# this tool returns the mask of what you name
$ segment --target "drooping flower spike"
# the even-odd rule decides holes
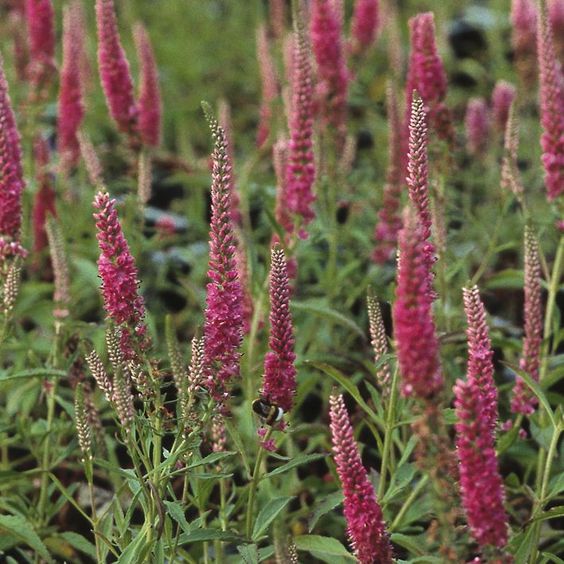
[[[402,381],[402,392],[404,396],[414,396],[425,399],[437,396],[442,391],[443,385],[439,355],[439,344],[432,315],[431,301],[428,294],[430,274],[428,257],[423,230],[420,225],[418,216],[413,209],[407,208],[404,213],[402,229],[399,234],[399,252],[396,297],[392,312],[398,359]]]
[[[472,535],[480,547],[492,546],[502,550],[507,543],[508,519],[503,505],[505,496],[503,484],[498,468],[498,463],[489,421],[484,415],[487,411],[484,397],[476,382],[458,380],[454,387],[456,418],[456,443],[459,462],[460,484],[463,505]]]
[[[140,82],[138,102],[138,128],[141,139],[144,144],[151,147],[156,147],[160,144],[162,123],[161,125],[162,106],[157,65],[149,36],[145,28],[141,23],[137,23],[134,28],[134,36],[140,68]]]
[[[281,247],[275,245],[271,251],[270,290],[270,326],[269,349],[265,356],[263,382],[261,393],[261,398],[270,404],[280,407],[284,412],[288,412],[292,409],[294,397],[296,390],[296,369],[294,364],[296,356],[294,352],[294,334],[292,317],[289,304],[291,294],[285,254]]]
[[[63,61],[60,79],[60,86],[58,104],[57,135],[57,143],[61,161],[61,170],[65,172],[77,165],[80,157],[80,146],[78,138],[78,131],[84,116],[84,106],[82,96],[81,71],[80,66],[83,55],[83,48],[84,30],[81,26],[80,4],[76,1],[64,9],[63,26]]]
[[[497,390],[494,379],[493,353],[486,320],[486,312],[480,297],[478,286],[463,289],[463,296],[464,308],[467,320],[468,363],[467,372],[467,378],[470,383],[475,384],[481,393],[483,410],[483,415],[493,436],[494,436],[498,417],[497,396]]]
[[[230,379],[239,376],[240,355],[239,349],[242,338],[243,318],[243,294],[237,270],[236,257],[236,241],[231,214],[231,201],[233,184],[231,178],[232,164],[229,158],[226,142],[225,133],[213,116],[209,105],[202,103],[212,133],[214,148],[212,155],[212,166],[210,243],[207,294],[204,329],[204,340],[205,344],[204,365],[206,384],[215,400],[223,407],[227,398]]]
[[[104,301],[104,306],[108,316],[117,327],[120,334],[120,344],[121,352],[126,360],[133,360],[139,351],[145,350],[148,346],[146,327],[144,320],[145,312],[144,302],[138,291],[139,284],[137,268],[122,230],[115,207],[115,200],[110,198],[107,192],[98,192],[95,197],[94,202],[97,237],[100,250],[100,255],[98,261],[98,269],[102,284],[101,288]]]
[[[363,466],[359,451],[354,439],[353,430],[342,395],[331,395],[330,400],[330,406],[331,430],[334,458],[344,497],[344,513],[347,524],[347,533],[355,554],[360,564],[392,564],[392,550],[386,530],[381,509],[366,470]]]
[[[545,172],[545,184],[549,201],[553,201],[564,194],[564,76],[555,52],[552,31],[547,16],[546,10],[543,9],[538,20],[538,30],[537,30],[541,123],[543,131],[541,136],[542,160]]]
[[[96,0],[96,14],[98,45],[98,62],[101,81],[109,110],[112,117],[122,132],[132,134],[136,127],[138,110],[135,101],[130,67],[120,40],[114,4],[114,0]]]
[[[524,268],[525,274],[524,297],[524,338],[522,355],[520,361],[520,368],[525,372],[535,381],[539,380],[540,363],[543,327],[543,314],[541,276],[541,269],[538,242],[533,229],[528,225],[525,229],[525,263]],[[519,413],[530,416],[534,411],[538,402],[536,397],[521,378],[517,377],[511,404],[511,410],[515,413]]]

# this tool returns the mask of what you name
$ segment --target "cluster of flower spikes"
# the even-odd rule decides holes
[[[239,376],[240,358],[239,349],[243,332],[243,292],[238,274],[236,260],[236,249],[237,245],[231,213],[232,207],[231,202],[233,183],[231,178],[232,166],[229,157],[225,133],[213,116],[208,105],[203,104],[213,137],[211,201],[210,242],[207,294],[204,329],[204,368],[206,384],[212,396],[222,406],[227,398],[229,381],[233,378]]]
[[[93,204],[95,209],[94,218],[96,222],[98,244],[101,252],[98,261],[98,267],[99,275],[102,281],[102,292],[105,309],[110,320],[118,327],[120,338],[120,349],[126,360],[134,360],[139,352],[145,350],[149,345],[146,326],[144,322],[145,309],[143,300],[138,291],[139,283],[136,265],[122,230],[115,207],[115,200],[110,198],[107,192],[97,192]]]
[[[15,256],[25,256],[26,252],[20,244],[20,234],[22,218],[22,194],[24,187],[21,146],[20,138],[11,104],[7,83],[4,73],[2,60],[0,58],[0,256],[2,260]]]
[[[390,564],[392,560],[392,550],[386,530],[381,509],[376,498],[373,486],[363,465],[354,437],[353,430],[342,395],[332,395],[330,399],[330,425],[332,438],[334,457],[342,487],[344,499],[344,514],[347,524],[347,532],[356,557],[360,564]]]

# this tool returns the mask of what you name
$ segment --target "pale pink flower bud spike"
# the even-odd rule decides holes
[[[398,233],[401,228],[401,215],[400,211],[401,201],[401,194],[405,179],[402,178],[403,164],[402,147],[402,128],[396,94],[394,88],[389,84],[387,90],[388,138],[388,160],[386,182],[384,188],[381,208],[378,214],[378,220],[375,230],[374,237],[376,244],[372,257],[377,264],[383,264],[395,255],[397,247],[397,239]]]
[[[350,543],[360,564],[392,564],[392,549],[385,526],[381,509],[366,470],[363,465],[359,451],[354,439],[353,430],[342,395],[331,395],[330,400],[330,425],[332,438],[334,458],[344,497],[344,514],[347,524],[347,531]]]
[[[382,362],[384,357],[388,352],[388,342],[380,306],[377,298],[369,294],[367,300],[369,327],[375,363],[380,365],[376,373],[376,379],[384,397],[389,395],[391,376],[390,367],[387,361]]]
[[[494,437],[497,423],[498,413],[497,400],[498,396],[494,378],[493,353],[486,320],[486,312],[480,297],[478,286],[463,289],[463,300],[467,323],[468,361],[467,378],[470,383],[475,383],[480,391],[483,402],[483,417],[487,420],[490,431]]]
[[[229,380],[239,376],[240,355],[239,348],[242,340],[243,318],[243,294],[236,265],[236,250],[237,244],[231,215],[232,179],[232,164],[229,159],[225,133],[213,116],[209,105],[202,103],[211,130],[214,141],[211,195],[212,202],[211,209],[209,267],[208,274],[210,281],[207,286],[207,302],[204,329],[205,348],[204,365],[206,384],[215,400],[223,407],[228,396]]]
[[[541,276],[541,267],[539,255],[538,241],[532,228],[528,226],[525,229],[525,256],[524,315],[525,331],[522,354],[519,365],[521,369],[525,372],[535,381],[539,381],[540,363],[543,329],[543,314]],[[538,402],[536,398],[522,379],[517,377],[511,402],[511,410],[515,413],[519,413],[530,416],[534,411]]]
[[[501,187],[506,190],[510,190],[522,205],[524,205],[524,188],[522,183],[517,161],[519,142],[519,125],[517,117],[515,113],[515,101],[510,106],[504,138],[504,155],[502,160],[501,175]]]
[[[434,397],[442,391],[443,385],[439,355],[439,343],[436,335],[429,295],[429,287],[430,271],[425,236],[418,217],[413,209],[407,208],[404,213],[403,227],[399,234],[399,252],[396,297],[393,309],[394,334],[397,347],[397,353],[402,381],[402,392],[404,396],[415,396],[426,399]]]
[[[538,22],[538,29],[537,33],[538,47],[540,102],[540,119],[543,131],[541,136],[542,160],[545,172],[545,184],[549,201],[553,201],[564,194],[564,75],[557,60],[553,42],[553,36],[547,17],[546,10],[542,10]]]
[[[120,40],[114,4],[114,0],[96,0],[96,14],[98,45],[98,62],[100,76],[107,104],[111,115],[120,130],[131,135],[136,131],[138,112],[134,97],[132,78],[128,61]]]
[[[465,125],[467,144],[467,149],[470,154],[477,157],[481,157],[485,154],[489,140],[490,123],[489,112],[486,101],[482,98],[471,98],[468,103],[465,118]]]
[[[159,83],[158,71],[153,50],[148,33],[142,23],[137,23],[134,28],[134,36],[140,68],[140,73],[138,105],[138,127],[142,142],[149,147],[155,147],[159,146],[161,139],[162,104]]]
[[[57,135],[57,142],[60,159],[60,169],[65,173],[76,166],[80,158],[80,146],[77,134],[84,116],[84,110],[80,66],[80,61],[83,56],[83,46],[84,30],[81,26],[80,4],[75,1],[64,10],[63,25],[63,62],[61,71],[58,104]]]

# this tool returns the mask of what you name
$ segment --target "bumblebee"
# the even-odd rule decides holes
[[[260,398],[253,401],[252,405],[252,409],[260,418],[264,420],[266,424],[272,426],[276,423],[282,420],[284,413],[283,409],[269,402],[262,398]]]

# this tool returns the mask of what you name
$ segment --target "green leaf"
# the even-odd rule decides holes
[[[217,540],[227,542],[239,542],[244,541],[243,537],[234,533],[232,533],[215,529],[199,529],[187,533],[183,533],[179,538],[179,544],[181,545],[191,543],[210,541]]]
[[[143,561],[142,558],[142,554],[146,546],[146,534],[143,528],[142,528],[133,540],[125,549],[121,554],[116,564],[136,564]]]
[[[326,363],[318,362],[305,361],[305,364],[316,368],[336,380],[355,400],[360,407],[375,421],[380,425],[384,426],[384,423],[380,417],[371,409],[362,397],[356,385],[346,376],[340,371],[334,367]]]
[[[6,381],[24,379],[35,377],[51,377],[55,376],[61,378],[65,377],[69,374],[65,371],[46,367],[44,368],[40,368],[25,370],[10,374],[3,371],[0,374],[0,383]]]
[[[564,506],[558,506],[543,512],[538,516],[532,519],[531,522],[542,521],[548,520],[564,516]]]
[[[21,516],[13,515],[0,515],[0,528],[15,538],[20,542],[24,543],[30,547],[40,556],[48,562],[53,562],[53,561],[46,547],[29,522]]]
[[[188,470],[207,464],[211,464],[232,456],[238,453],[231,451],[225,451],[223,452],[218,452],[212,453],[198,461],[195,462],[187,466],[184,470]]]
[[[291,307],[293,310],[300,311],[327,319],[328,320],[341,325],[350,329],[357,333],[363,340],[366,340],[365,332],[351,319],[331,308],[319,304],[303,302],[292,302]]]
[[[534,381],[528,374],[514,365],[506,362],[501,362],[519,375],[535,395],[538,399],[546,411],[555,430],[558,427],[554,414],[546,397],[538,382]]]
[[[79,551],[95,559],[96,557],[96,549],[94,545],[84,537],[77,533],[68,531],[63,533],[59,535],[74,548]]]
[[[243,560],[244,564],[259,564],[259,556],[258,549],[256,544],[246,544],[237,546],[237,549],[241,556]]]
[[[293,498],[294,497],[280,497],[269,500],[268,502],[260,511],[255,521],[252,536],[252,540],[258,540],[261,535],[265,532],[273,521]]]
[[[267,478],[284,473],[298,466],[326,457],[326,454],[309,454],[305,455],[301,455],[296,457],[289,462],[283,465],[276,468],[270,472],[264,475],[262,479]]]
[[[549,492],[548,497],[550,498],[555,496],[561,493],[564,489],[564,472],[561,472],[555,476],[550,480],[549,485]]]
[[[335,556],[344,557],[354,562],[356,561],[355,557],[347,551],[347,550],[339,541],[334,538],[316,535],[304,535],[295,537],[294,542],[298,550],[317,554],[325,556]]]
[[[489,289],[505,288],[506,289],[522,289],[524,284],[523,270],[506,269],[491,276],[486,282],[485,287]]]
[[[179,524],[183,531],[190,532],[191,528],[185,517],[185,513],[179,501],[172,501],[164,500],[163,502],[167,509],[167,513],[169,514],[171,518]]]
[[[520,429],[517,425],[513,425],[513,426],[508,432],[504,433],[498,441],[497,446],[497,451],[498,455],[499,455],[507,451],[514,443],[517,439]]]
[[[246,450],[244,446],[239,433],[237,429],[232,424],[228,419],[224,419],[224,424],[232,440],[234,445],[237,449],[237,451],[241,454],[241,458],[247,474],[250,478],[252,472],[246,454]]]
[[[308,526],[308,533],[312,531],[320,518],[329,512],[342,503],[343,499],[343,495],[341,491],[338,491],[327,496],[318,504],[316,506],[309,519]]]
[[[424,548],[427,541],[421,535],[417,536],[411,536],[399,533],[394,533],[390,536],[390,540],[394,543],[408,550],[412,553],[419,556],[424,554]]]

